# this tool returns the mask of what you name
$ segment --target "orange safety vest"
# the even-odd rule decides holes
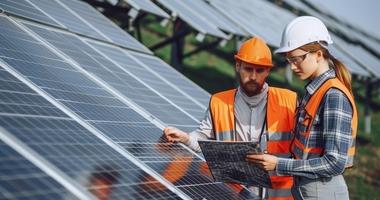
[[[267,149],[268,153],[280,157],[290,157],[290,147],[292,136],[292,131],[294,124],[294,120],[297,98],[295,93],[289,90],[271,87],[269,87],[268,94],[266,120],[268,134]],[[236,89],[225,91],[212,95],[210,102],[210,109],[214,134],[216,140],[231,141],[235,141],[239,139],[235,133],[235,124],[234,105]],[[290,176],[277,176],[275,172],[271,172],[270,176],[272,187],[268,192],[269,198],[271,200],[284,200],[293,199],[291,192],[291,188],[293,184],[293,178]]]
[[[297,159],[303,159],[298,156],[293,152],[303,152],[303,158],[307,158],[308,156],[315,157],[320,157],[323,153],[325,149],[318,147],[309,147],[301,141],[307,141],[310,136],[311,127],[315,118],[322,100],[326,93],[330,88],[336,88],[342,91],[346,95],[350,102],[353,109],[353,114],[351,122],[352,134],[352,140],[348,152],[348,160],[346,163],[346,167],[353,167],[353,160],[355,152],[355,142],[357,131],[358,118],[357,117],[357,111],[352,94],[349,91],[337,78],[333,78],[326,81],[313,95],[310,99],[305,107],[307,113],[307,117],[301,123],[307,127],[305,132],[300,133],[301,140],[295,137],[291,150]]]

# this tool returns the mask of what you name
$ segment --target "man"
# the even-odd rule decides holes
[[[116,179],[120,176],[116,169],[112,168],[111,166],[107,166],[105,165],[106,166],[101,166],[97,167],[91,175],[89,179],[88,187],[90,192],[96,197],[100,200],[109,200],[112,193],[113,188],[115,188],[115,184],[119,181]]]
[[[280,157],[290,157],[289,149],[296,105],[296,95],[294,92],[284,89],[269,87],[266,80],[272,67],[272,56],[269,48],[263,40],[259,38],[251,38],[243,43],[239,51],[235,56],[236,64],[236,71],[238,75],[240,83],[238,89],[228,90],[212,95],[206,117],[201,122],[198,129],[188,134],[174,127],[168,127],[164,129],[164,133],[169,142],[180,142],[185,144],[196,151],[201,151],[197,141],[201,139],[212,139],[224,141],[248,141],[259,142],[263,151],[267,151]],[[275,199],[292,199],[290,190],[294,180],[290,177],[284,177],[276,176],[275,172],[271,172],[271,180],[273,188],[264,191],[261,189],[256,189],[256,195],[261,194],[264,198]]]

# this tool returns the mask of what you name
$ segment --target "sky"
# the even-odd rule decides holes
[[[337,17],[337,18],[363,30],[367,33],[374,36],[380,40],[380,22],[377,21],[380,19],[380,0],[306,0],[309,2],[316,6],[317,6],[328,12],[332,15]]]

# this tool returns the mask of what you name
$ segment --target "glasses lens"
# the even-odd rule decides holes
[[[310,52],[308,52],[303,55],[290,57],[286,58],[287,60],[290,64],[294,64],[296,65],[301,63],[306,57],[306,55]]]

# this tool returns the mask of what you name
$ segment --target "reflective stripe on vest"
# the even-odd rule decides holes
[[[292,131],[294,124],[294,117],[296,106],[296,94],[289,90],[277,88],[269,87],[268,94],[266,121],[268,134],[267,149],[268,153],[281,157],[290,157],[290,145],[292,137],[291,131]],[[212,96],[210,102],[210,109],[214,134],[216,140],[231,141],[235,141],[239,140],[238,134],[236,133],[235,128],[234,101],[235,102],[236,89],[224,91]],[[268,190],[269,199],[292,199],[290,190],[293,184],[293,179],[289,176],[278,176],[274,173],[270,173],[270,177],[273,189]]]
[[[311,147],[305,146],[306,142],[310,136],[312,125],[317,113],[322,100],[326,93],[330,88],[334,88],[338,89],[344,93],[348,98],[353,109],[353,114],[351,122],[352,134],[352,140],[350,141],[349,148],[347,153],[348,157],[346,164],[346,168],[353,166],[353,160],[355,152],[355,142],[357,131],[357,126],[358,122],[357,115],[357,111],[352,94],[348,90],[337,78],[333,78],[328,80],[315,92],[307,103],[305,110],[307,115],[302,123],[306,128],[305,132],[300,132],[298,136],[294,138],[294,142],[292,146],[292,152],[297,159],[307,159],[319,157],[324,153],[324,149],[319,147]],[[303,155],[303,158],[299,157],[299,155]]]

